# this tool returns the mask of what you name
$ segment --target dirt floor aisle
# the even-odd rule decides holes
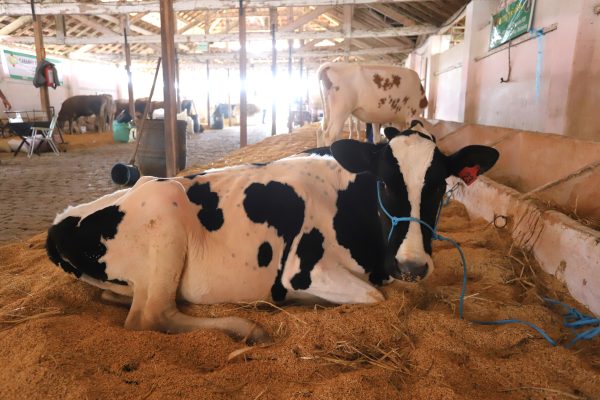
[[[40,156],[34,156],[29,160],[24,152],[16,157],[8,153],[0,153],[0,243],[5,243],[28,237],[48,228],[57,213],[68,206],[90,201],[103,195],[122,188],[111,181],[110,172],[113,165],[118,162],[128,162],[133,150],[133,144],[113,142],[109,133],[100,134],[66,135],[67,151],[57,156],[52,153],[44,153]],[[208,131],[187,138],[187,166],[204,165],[222,157],[226,154],[239,148],[239,126],[216,131]],[[270,134],[270,126],[249,126],[248,133],[248,144],[256,143]]]

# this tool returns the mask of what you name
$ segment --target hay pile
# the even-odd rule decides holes
[[[213,399],[396,399],[597,399],[600,395],[600,340],[580,344],[571,350],[550,347],[537,333],[523,326],[490,327],[471,324],[456,317],[462,270],[458,253],[446,243],[434,243],[436,270],[429,281],[418,284],[395,283],[383,288],[387,301],[374,306],[355,305],[316,307],[287,305],[278,307],[265,303],[200,306],[181,305],[185,312],[203,316],[237,315],[259,322],[273,336],[274,344],[264,347],[247,347],[214,330],[172,335],[153,332],[133,332],[122,329],[127,309],[102,302],[99,290],[69,277],[48,261],[44,249],[45,233],[26,241],[0,247],[0,399],[105,399],[167,399],[176,398]],[[543,326],[554,337],[565,339],[568,331],[559,329],[560,315],[541,304],[540,295],[548,295],[575,304],[558,282],[542,272],[528,256],[512,248],[508,233],[479,220],[471,222],[463,206],[454,202],[444,210],[440,230],[460,242],[469,261],[469,291],[464,308],[468,319],[521,318]],[[314,133],[309,127],[296,134],[274,137],[234,153],[211,167],[250,161],[267,161],[314,145]]]

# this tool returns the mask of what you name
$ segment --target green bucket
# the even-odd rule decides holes
[[[113,138],[115,142],[129,142],[129,136],[131,127],[130,127],[129,123],[120,123],[116,121],[113,121]]]

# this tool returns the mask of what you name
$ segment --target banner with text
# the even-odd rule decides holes
[[[10,78],[21,80],[26,80],[33,81],[37,64],[36,56],[24,53],[17,52],[5,49],[4,54],[8,65],[8,69]],[[63,84],[63,78],[59,66],[61,61],[48,58],[46,60],[54,64],[55,64],[61,84]]]
[[[535,0],[516,0],[511,3],[492,16],[492,27],[490,37],[489,50],[497,47],[527,32],[530,28],[532,19]]]

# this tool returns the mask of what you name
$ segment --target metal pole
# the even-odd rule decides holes
[[[43,39],[43,35],[41,23],[41,20],[36,17],[35,11],[34,0],[31,0],[32,17],[33,21],[35,38],[36,60],[38,65],[44,60],[45,56],[45,51]],[[49,121],[52,117],[50,110],[49,95],[48,91],[48,87],[45,85],[40,87],[40,96],[41,108],[44,111]]]
[[[272,63],[271,67],[272,77],[272,86],[273,90],[271,94],[272,98],[272,121],[271,134],[272,136],[276,135],[277,129],[277,120],[276,89],[277,61],[276,36],[276,31],[278,23],[277,16],[277,7],[271,7],[270,10],[271,35],[272,41]]]
[[[176,64],[175,66],[176,55],[174,42],[175,26],[175,21],[173,7],[173,0],[160,0],[161,32],[161,42],[163,66],[164,106],[165,113],[164,118],[165,152],[166,150],[166,173],[168,177],[175,176],[177,172],[177,155],[178,151],[177,147],[176,92],[174,85],[176,77]]]
[[[239,0],[239,31],[240,53],[240,147],[245,147],[247,144],[247,107],[246,84],[246,27],[245,12],[243,2],[243,0]]]
[[[134,101],[134,97],[132,81],[130,47],[128,41],[128,37],[127,33],[129,24],[128,21],[128,14],[122,18],[121,22],[123,26],[124,40],[124,48],[123,48],[125,59],[125,66],[127,74],[128,80],[128,92],[129,112],[134,123],[137,125],[135,110]]]

